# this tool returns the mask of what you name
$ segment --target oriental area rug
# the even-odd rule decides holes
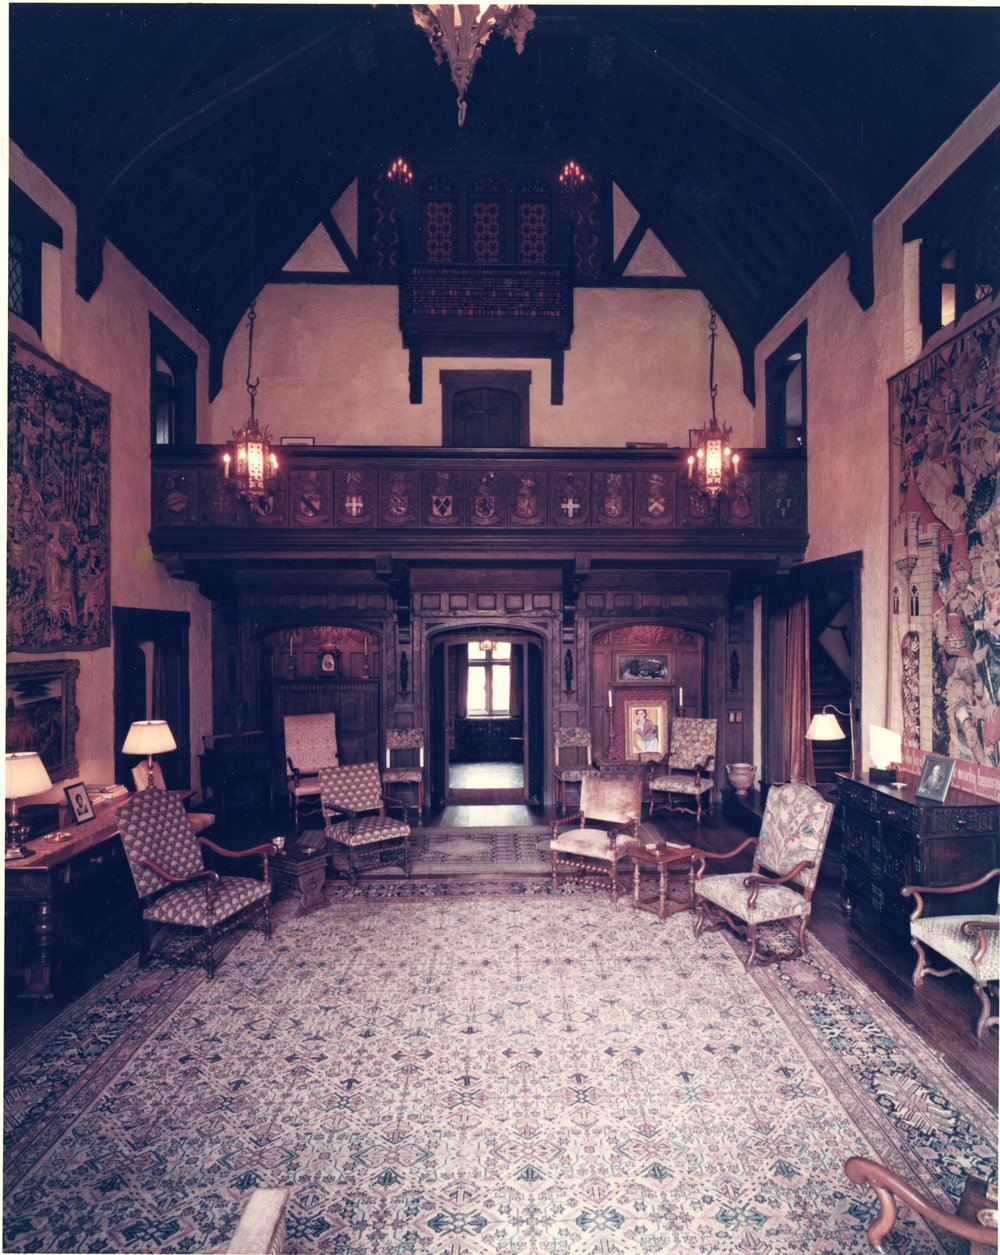
[[[954,1208],[968,1173],[992,1176],[996,1164],[995,1116],[894,1014],[817,943],[808,958],[747,974],[741,944],[718,932],[695,939],[689,913],[658,920],[596,892],[553,892],[542,877],[465,883],[456,880],[327,887],[329,906],[299,919],[280,903],[273,941],[248,933],[232,948],[211,984],[198,972],[127,964],[7,1059],[4,1250],[201,1252],[224,1248],[251,1189],[259,1185],[290,1185],[287,1251],[369,1255],[402,1252],[600,1253],[637,1252],[841,1253],[861,1250],[875,1200],[845,1178],[842,1162],[853,1154],[881,1160],[942,1206]],[[917,1254],[957,1250],[904,1208],[889,1249]]]

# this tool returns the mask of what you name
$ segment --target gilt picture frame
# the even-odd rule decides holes
[[[81,664],[75,659],[57,659],[35,662],[10,662],[6,669],[6,734],[5,747],[7,752],[38,752],[52,782],[73,778],[79,770],[76,747],[79,713],[76,703],[76,688]]]
[[[627,700],[625,704],[625,736],[626,760],[635,762],[649,761],[664,754],[666,748],[669,713],[667,702],[657,703],[646,700]]]
[[[672,670],[672,660],[670,652],[660,651],[621,651],[614,654],[614,684],[635,684],[670,683]]]

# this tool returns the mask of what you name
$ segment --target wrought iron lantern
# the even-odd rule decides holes
[[[246,384],[250,402],[249,418],[242,428],[233,432],[233,442],[223,457],[225,478],[234,483],[237,496],[251,502],[266,500],[269,488],[277,475],[278,461],[271,448],[271,436],[268,427],[259,427],[255,413],[255,400],[260,381],[258,377],[252,377],[252,366],[254,327],[256,316],[255,299],[248,312],[248,362]]]
[[[732,429],[727,425],[720,425],[716,415],[716,403],[718,388],[715,379],[715,345],[717,337],[717,317],[715,309],[709,305],[711,422],[703,426],[699,434],[697,449],[688,457],[688,476],[690,481],[696,481],[701,490],[714,500],[731,485],[739,471],[740,455],[732,451],[730,444]]]

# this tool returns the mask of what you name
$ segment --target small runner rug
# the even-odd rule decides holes
[[[601,893],[553,892],[545,877],[480,883],[431,880],[327,887],[331,905],[300,919],[282,902],[272,942],[252,932],[234,946],[210,984],[201,973],[127,964],[6,1060],[5,1251],[201,1252],[224,1247],[253,1186],[292,1186],[287,1251],[339,1255],[425,1252],[586,1253],[648,1252],[837,1253],[862,1250],[874,1199],[847,1181],[841,1165],[850,1154],[880,1159],[941,1205],[954,1208],[968,1172],[991,1176],[996,1164],[995,1116],[880,1000],[816,942],[809,958],[747,974],[741,944],[719,932],[695,939],[688,913],[659,921]],[[892,1249],[921,1255],[957,1249],[903,1209]]]

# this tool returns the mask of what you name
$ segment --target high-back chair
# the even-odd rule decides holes
[[[916,905],[910,919],[911,945],[918,956],[912,977],[913,984],[919,987],[925,976],[943,977],[961,971],[972,978],[974,991],[980,1002],[980,1012],[976,1026],[976,1036],[980,1039],[989,1027],[1000,1023],[997,1016],[991,1014],[991,995],[996,996],[1000,973],[1000,901],[994,914],[967,912],[925,917],[924,897],[930,895],[952,895],[977,889],[1000,876],[1000,868],[995,868],[973,882],[951,886],[932,886],[905,885],[901,891],[903,895],[914,897]],[[939,970],[929,966],[925,946],[930,948],[945,959],[950,966]]]
[[[196,835],[200,835],[215,823],[215,815],[209,812],[198,812],[186,811],[188,819]],[[150,775],[147,763],[142,762],[132,768],[131,772],[136,792],[141,792],[150,787]],[[151,787],[163,790],[167,789],[160,764],[154,761],[152,765],[152,778]]]
[[[570,883],[609,884],[612,902],[617,903],[619,866],[639,844],[638,835],[641,812],[643,783],[641,776],[608,776],[597,773],[584,776],[581,782],[580,812],[552,822],[551,833],[551,864],[553,889],[557,888],[559,877]]]
[[[288,793],[296,829],[299,825],[302,810],[320,811],[320,788],[318,774],[321,768],[339,766],[336,730],[336,716],[330,712],[320,714],[284,715],[284,742]]]
[[[731,850],[719,853],[697,852],[694,862],[695,935],[726,925],[750,941],[750,953],[745,967],[802,956],[806,951],[806,931],[810,916],[812,899],[835,806],[806,785],[794,783],[769,789],[759,838],[750,838]],[[761,924],[782,921],[796,924],[797,945],[785,953],[758,949],[758,929]],[[731,858],[750,847],[755,847],[752,871],[704,876],[708,860]]]
[[[139,793],[117,810],[118,829],[139,898],[144,926],[139,956],[140,967],[148,963],[156,933],[166,926],[197,930],[198,936],[193,945],[160,953],[167,962],[203,964],[210,980],[218,964],[215,951],[220,936],[238,926],[257,926],[271,939],[269,907],[271,892],[268,857],[276,852],[271,843],[239,851],[228,850],[194,834],[179,795],[155,787]],[[263,880],[242,876],[224,876],[204,866],[203,847],[226,859],[261,857]]]
[[[401,866],[405,875],[409,876],[409,824],[386,814],[386,805],[394,800],[384,797],[377,763],[360,763],[331,768],[322,768],[319,772],[321,805],[327,839],[331,847],[331,862],[339,872],[335,857],[338,852],[346,858],[346,866],[352,885],[356,884],[359,871],[389,865]]]
[[[412,784],[416,786],[418,823],[422,821],[424,798],[424,735],[422,729],[387,729],[386,734],[386,767],[382,774],[383,785]],[[400,754],[404,755],[411,761],[396,764],[394,756]]]
[[[560,814],[564,816],[566,808],[566,783],[576,783],[582,785],[584,776],[594,774],[596,769],[592,766],[592,736],[590,727],[580,726],[572,726],[557,729],[555,733],[554,746],[554,772],[557,806]],[[563,750],[570,750],[575,756],[574,761],[565,765],[561,762]],[[579,761],[585,752],[585,762]]]
[[[679,717],[673,721],[670,733],[670,748],[666,759],[667,773],[652,776],[649,784],[651,817],[658,805],[665,809],[696,815],[696,822],[700,825],[702,813],[702,796],[712,791],[714,784],[713,776],[717,737],[717,719]]]

